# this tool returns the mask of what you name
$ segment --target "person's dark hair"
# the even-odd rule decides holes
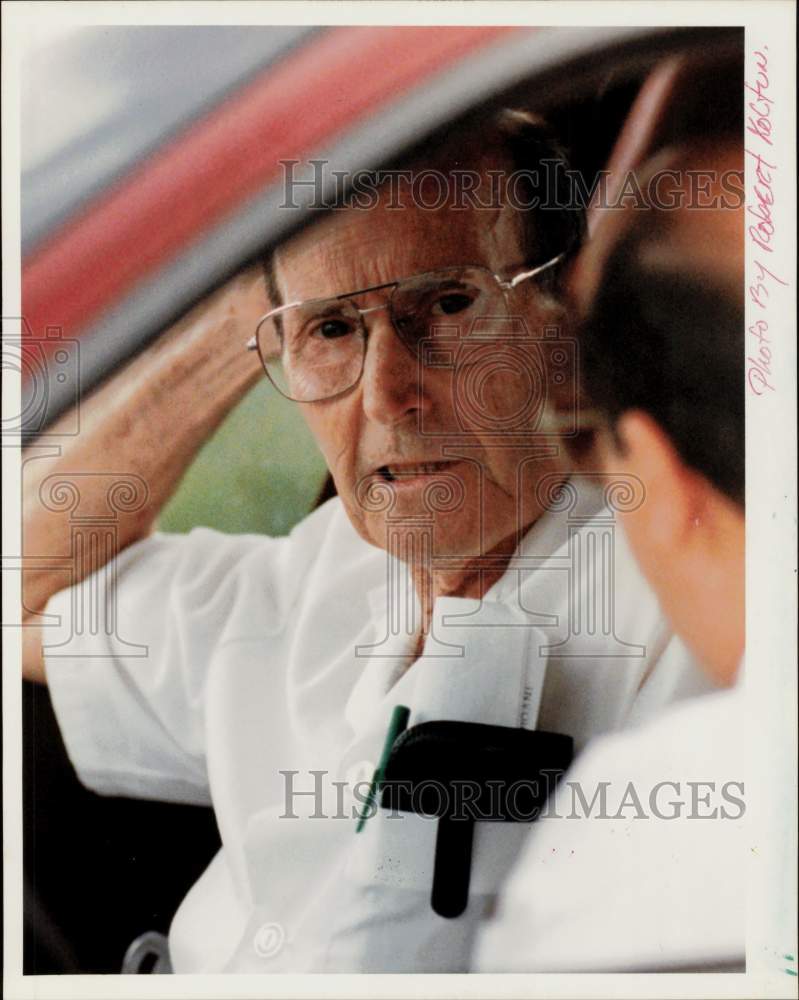
[[[621,415],[633,409],[647,412],[667,434],[685,463],[706,477],[718,489],[740,506],[744,505],[745,467],[744,360],[744,295],[687,265],[675,264],[672,256],[657,264],[657,254],[647,252],[663,237],[663,228],[647,212],[642,219],[611,253],[591,311],[581,328],[581,373],[584,388],[592,405],[606,415],[612,428]]]
[[[525,263],[533,265],[545,262],[563,252],[565,256],[560,264],[541,275],[538,286],[552,294],[558,294],[569,262],[580,248],[586,232],[585,211],[573,202],[567,154],[548,125],[530,112],[508,108],[488,114],[482,113],[441,131],[432,139],[416,149],[402,165],[407,169],[425,169],[429,164],[460,169],[476,166],[485,152],[498,152],[507,162],[508,175],[516,175],[516,205],[522,219],[522,251]],[[263,258],[268,295],[274,307],[282,303],[275,276],[272,252]]]

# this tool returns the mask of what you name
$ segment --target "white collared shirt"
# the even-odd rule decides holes
[[[510,567],[481,602],[450,598],[436,603],[433,630],[421,659],[413,661],[420,612],[404,565],[359,539],[336,498],[307,518],[286,538],[228,536],[200,528],[185,536],[154,535],[123,552],[117,560],[114,628],[77,628],[96,578],[53,597],[46,611],[62,623],[44,638],[47,676],[68,752],[83,783],[98,792],[214,805],[224,847],[185,898],[173,922],[169,941],[175,971],[465,971],[469,967],[475,932],[529,831],[529,824],[477,823],[469,907],[457,920],[438,917],[429,905],[436,822],[409,814],[392,823],[380,812],[356,835],[349,802],[342,812],[334,783],[369,780],[379,755],[392,707],[401,703],[411,708],[410,724],[445,717],[518,727],[531,684],[541,710],[526,724],[573,735],[578,750],[592,737],[656,713],[664,704],[707,690],[704,677],[669,630],[624,541],[594,492],[587,491],[571,515],[547,513],[530,529]],[[313,818],[319,799],[290,793],[314,791],[318,780],[326,818]]]
[[[481,927],[474,965],[481,972],[729,972],[745,970],[745,868],[746,864],[745,717],[741,682],[732,690],[714,693],[673,707],[645,725],[595,740],[565,775],[499,895],[496,914]]]

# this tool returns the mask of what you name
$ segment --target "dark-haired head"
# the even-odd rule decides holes
[[[745,537],[743,505],[745,496],[743,199],[717,198],[669,210],[653,208],[619,217],[585,254],[576,273],[589,274],[594,290],[580,328],[582,386],[591,406],[591,445],[578,458],[610,477],[634,477],[643,501],[633,510],[619,515],[637,558],[674,627],[718,682],[730,683],[736,675],[744,647]],[[665,160],[688,187],[691,171],[708,170],[713,180],[710,195],[722,195],[724,177],[743,170],[741,144],[734,141],[686,148]]]

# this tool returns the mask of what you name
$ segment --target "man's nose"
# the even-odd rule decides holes
[[[419,371],[419,362],[398,336],[386,307],[367,311],[364,320],[367,326],[368,334],[362,379],[362,405],[368,418],[378,423],[395,424],[403,421],[410,415],[422,412],[430,406]]]

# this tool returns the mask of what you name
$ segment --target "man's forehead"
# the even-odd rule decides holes
[[[521,235],[523,226],[518,212],[502,198],[490,202],[489,185],[495,182],[481,169],[483,186],[476,204],[462,197],[453,187],[446,202],[435,208],[424,207],[434,203],[429,185],[454,184],[458,179],[450,172],[440,172],[441,182],[435,182],[428,168],[424,176],[416,175],[413,182],[400,180],[392,187],[382,187],[374,207],[333,210],[279,248],[275,255],[275,276],[286,301],[321,295],[336,294],[390,281],[435,268],[464,264],[482,264],[496,271],[522,264]]]

